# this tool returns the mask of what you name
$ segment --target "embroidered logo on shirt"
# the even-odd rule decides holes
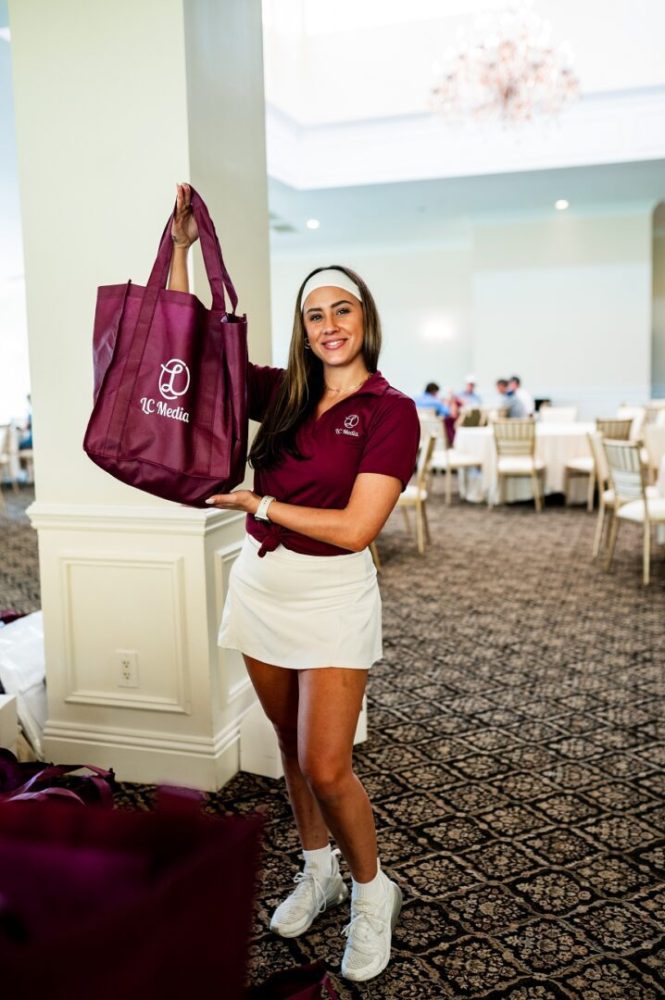
[[[353,428],[357,427],[360,417],[356,414],[350,414],[344,418],[344,428],[335,428],[335,433],[338,435],[344,435],[348,436],[359,437],[359,433]]]

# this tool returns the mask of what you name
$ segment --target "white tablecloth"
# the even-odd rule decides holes
[[[536,454],[545,464],[545,493],[563,492],[565,464],[573,458],[590,457],[590,449],[587,435],[596,429],[593,423],[545,423],[536,425]],[[455,449],[478,458],[483,464],[482,474],[460,474],[460,495],[471,501],[487,500],[488,494],[494,502],[497,498],[496,455],[492,427],[470,428],[461,427],[456,430]],[[506,497],[509,502],[528,499],[533,497],[532,485],[529,477],[511,478],[507,482]],[[586,477],[575,477],[584,481],[576,485],[574,478],[570,484],[575,493],[570,499],[582,501],[586,498]]]

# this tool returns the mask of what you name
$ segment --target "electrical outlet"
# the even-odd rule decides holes
[[[119,650],[116,650],[116,659],[118,667],[118,675],[117,686],[134,688],[139,687],[138,658],[136,650]]]

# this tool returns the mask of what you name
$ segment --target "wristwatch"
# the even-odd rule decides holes
[[[267,512],[269,505],[276,499],[272,496],[265,495],[261,498],[256,512],[254,515],[255,520],[269,523],[270,521]]]

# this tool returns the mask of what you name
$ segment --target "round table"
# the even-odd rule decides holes
[[[536,454],[545,464],[544,493],[562,493],[564,486],[564,471],[567,462],[574,458],[587,457],[591,454],[588,436],[596,428],[593,423],[572,422],[536,424]],[[479,428],[461,427],[456,430],[455,450],[477,457],[482,463],[482,473],[459,473],[460,496],[475,503],[489,499],[494,503],[497,498],[496,454],[492,427]],[[531,480],[527,476],[508,479],[505,495],[508,502],[531,499],[533,495]],[[582,502],[586,500],[587,477],[578,476],[571,479],[570,500]]]

